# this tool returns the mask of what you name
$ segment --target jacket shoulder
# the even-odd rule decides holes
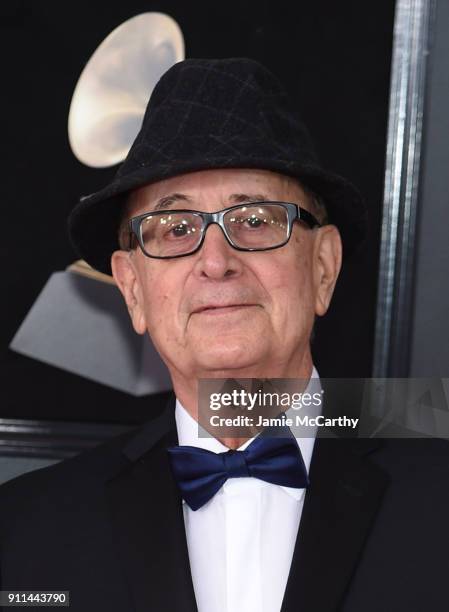
[[[433,438],[411,438],[407,439],[385,439],[380,450],[375,456],[375,461],[392,472],[408,472],[409,470],[417,468],[425,470],[449,470],[449,440]]]
[[[129,462],[123,454],[122,449],[135,433],[134,429],[109,440],[72,458],[60,462],[16,477],[0,486],[0,532],[10,529],[12,524],[20,525],[32,518],[35,526],[40,521],[49,521],[57,513],[63,515],[72,512],[81,504],[86,505],[98,496],[103,484]]]

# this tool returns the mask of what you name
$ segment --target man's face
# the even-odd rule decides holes
[[[136,331],[143,334],[147,329],[157,349],[170,370],[173,380],[227,375],[279,377],[307,375],[310,363],[309,341],[315,314],[324,314],[329,303],[340,265],[340,242],[337,230],[332,226],[311,230],[299,223],[294,223],[291,239],[285,246],[271,251],[259,252],[240,252],[231,247],[217,224],[208,227],[202,248],[194,254],[176,259],[162,260],[147,258],[138,247],[129,253],[120,250],[113,255],[112,265],[115,278],[125,297]],[[146,186],[136,191],[128,212],[130,217],[151,211],[164,199],[164,207],[214,211],[242,202],[263,199],[296,203],[311,211],[310,200],[294,180],[269,171],[238,169],[200,171],[182,175]]]

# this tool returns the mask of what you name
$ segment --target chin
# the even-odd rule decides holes
[[[243,343],[233,343],[228,341],[226,344],[221,343],[214,346],[215,343],[210,343],[209,346],[202,347],[204,350],[196,350],[195,360],[201,370],[211,373],[211,378],[214,372],[216,376],[220,376],[220,372],[225,373],[231,371],[252,369],[263,361],[263,356],[262,351],[258,350],[248,351],[249,342]]]

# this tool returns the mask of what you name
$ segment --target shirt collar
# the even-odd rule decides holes
[[[202,429],[194,418],[190,415],[177,398],[176,400],[175,417],[179,444],[198,447],[216,453],[227,452],[229,449],[217,439],[212,437],[203,430],[204,437],[199,437],[199,430]],[[295,437],[300,450],[308,474],[309,470],[317,431],[315,428],[308,437]],[[309,380],[305,393],[313,393],[315,389],[321,390],[321,385],[319,375],[315,367],[313,366],[311,377]],[[280,487],[294,498],[299,500],[303,495],[305,490],[287,487]],[[243,450],[255,439],[251,438],[244,443],[238,450]],[[292,408],[286,411],[287,416],[291,414]]]

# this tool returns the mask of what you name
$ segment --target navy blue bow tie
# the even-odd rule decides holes
[[[269,438],[259,435],[244,451],[232,450],[218,454],[204,449],[190,446],[180,446],[168,448],[174,475],[180,489],[183,498],[192,510],[197,510],[210,500],[229,478],[236,477],[255,477],[270,483],[288,487],[305,488],[309,483],[306,469],[297,443],[290,431],[291,438]]]

